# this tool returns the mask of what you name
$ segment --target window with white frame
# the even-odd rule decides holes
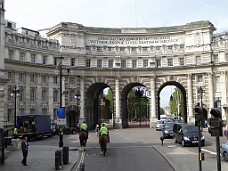
[[[9,59],[14,59],[14,51],[13,50],[9,50],[8,52],[9,56]]]
[[[185,65],[184,60],[184,58],[179,58],[179,62],[180,66],[184,66]]]
[[[47,64],[47,56],[43,56],[42,63],[43,64]]]
[[[58,90],[54,90],[53,95],[53,102],[58,102]]]
[[[173,66],[173,59],[168,59],[168,65],[169,67]]]
[[[156,67],[161,67],[161,59],[156,59]]]
[[[125,59],[121,59],[121,68],[126,68],[126,60]]]
[[[201,63],[201,56],[197,56],[195,57],[196,61],[196,65],[200,65]]]
[[[42,102],[45,103],[47,102],[47,90],[42,90]]]
[[[221,91],[220,86],[220,76],[216,76],[215,79],[215,88],[216,92],[220,92]]]
[[[132,68],[137,68],[137,60],[132,60]]]
[[[31,54],[31,63],[35,63],[37,61],[35,59],[36,55],[35,54]]]
[[[25,61],[25,53],[24,52],[20,52],[19,55],[19,60],[23,62]]]
[[[113,68],[113,63],[115,62],[111,59],[112,60],[108,60],[108,66],[109,68]]]
[[[203,75],[198,75],[197,77],[197,81],[198,83],[202,83],[203,81]]]
[[[144,68],[148,67],[148,61],[149,60],[145,59],[143,61],[143,66]]]
[[[53,84],[58,84],[58,76],[54,76],[53,79]]]
[[[97,68],[102,68],[102,61],[103,60],[99,59],[97,61]]]
[[[32,89],[30,91],[30,100],[31,102],[35,102],[35,91],[36,90]]]
[[[34,74],[30,74],[30,81],[31,83],[35,83],[35,75]]]
[[[25,81],[25,77],[24,73],[19,73],[19,81],[20,83],[24,83]]]
[[[86,67],[91,67],[91,60],[90,59],[86,59]]]
[[[214,63],[219,63],[219,59],[218,54],[214,54],[216,55],[213,55],[213,59]]]

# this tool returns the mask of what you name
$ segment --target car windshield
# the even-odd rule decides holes
[[[157,124],[163,124],[163,121],[157,121]]]
[[[197,127],[193,125],[189,126],[191,125],[183,127],[183,131],[184,133],[193,132],[198,132],[198,127]]]
[[[172,123],[166,123],[165,125],[165,129],[173,129],[173,125],[175,124]]]

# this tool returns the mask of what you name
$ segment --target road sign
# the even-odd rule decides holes
[[[57,109],[57,114],[56,114],[58,118],[65,118],[65,108],[62,107]]]
[[[57,118],[57,125],[66,125],[66,119],[64,118]]]

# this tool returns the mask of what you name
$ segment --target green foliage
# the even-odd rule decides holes
[[[109,107],[109,111],[110,109],[111,114],[113,114],[113,94],[111,90],[112,89],[108,89],[108,93],[105,95],[104,96],[108,101],[109,99],[109,105],[110,103]]]
[[[165,113],[164,109],[160,107],[160,113],[161,115],[165,114]]]
[[[171,99],[169,103],[170,109],[171,114],[176,114],[174,115],[178,116],[178,103],[179,105],[179,112],[182,117],[184,113],[184,100],[183,95],[180,89],[176,87],[175,90],[172,95],[173,97],[172,101]]]

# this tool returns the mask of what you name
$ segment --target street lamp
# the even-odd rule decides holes
[[[58,57],[59,61],[60,75],[60,108],[62,108],[62,94],[63,96],[62,87],[62,75],[63,77],[62,69],[63,59],[64,59],[61,54],[59,58]],[[62,126],[60,126],[59,139],[59,147],[63,147],[63,130]]]
[[[80,96],[80,91],[78,90],[75,95],[76,102],[77,106],[77,111],[79,115],[80,118],[79,104],[78,103],[80,99],[81,95]]]
[[[18,87],[15,85],[13,90],[12,91],[11,96],[14,97],[14,125],[15,129],[17,126],[16,111],[16,98],[20,96],[20,90],[16,88]]]

